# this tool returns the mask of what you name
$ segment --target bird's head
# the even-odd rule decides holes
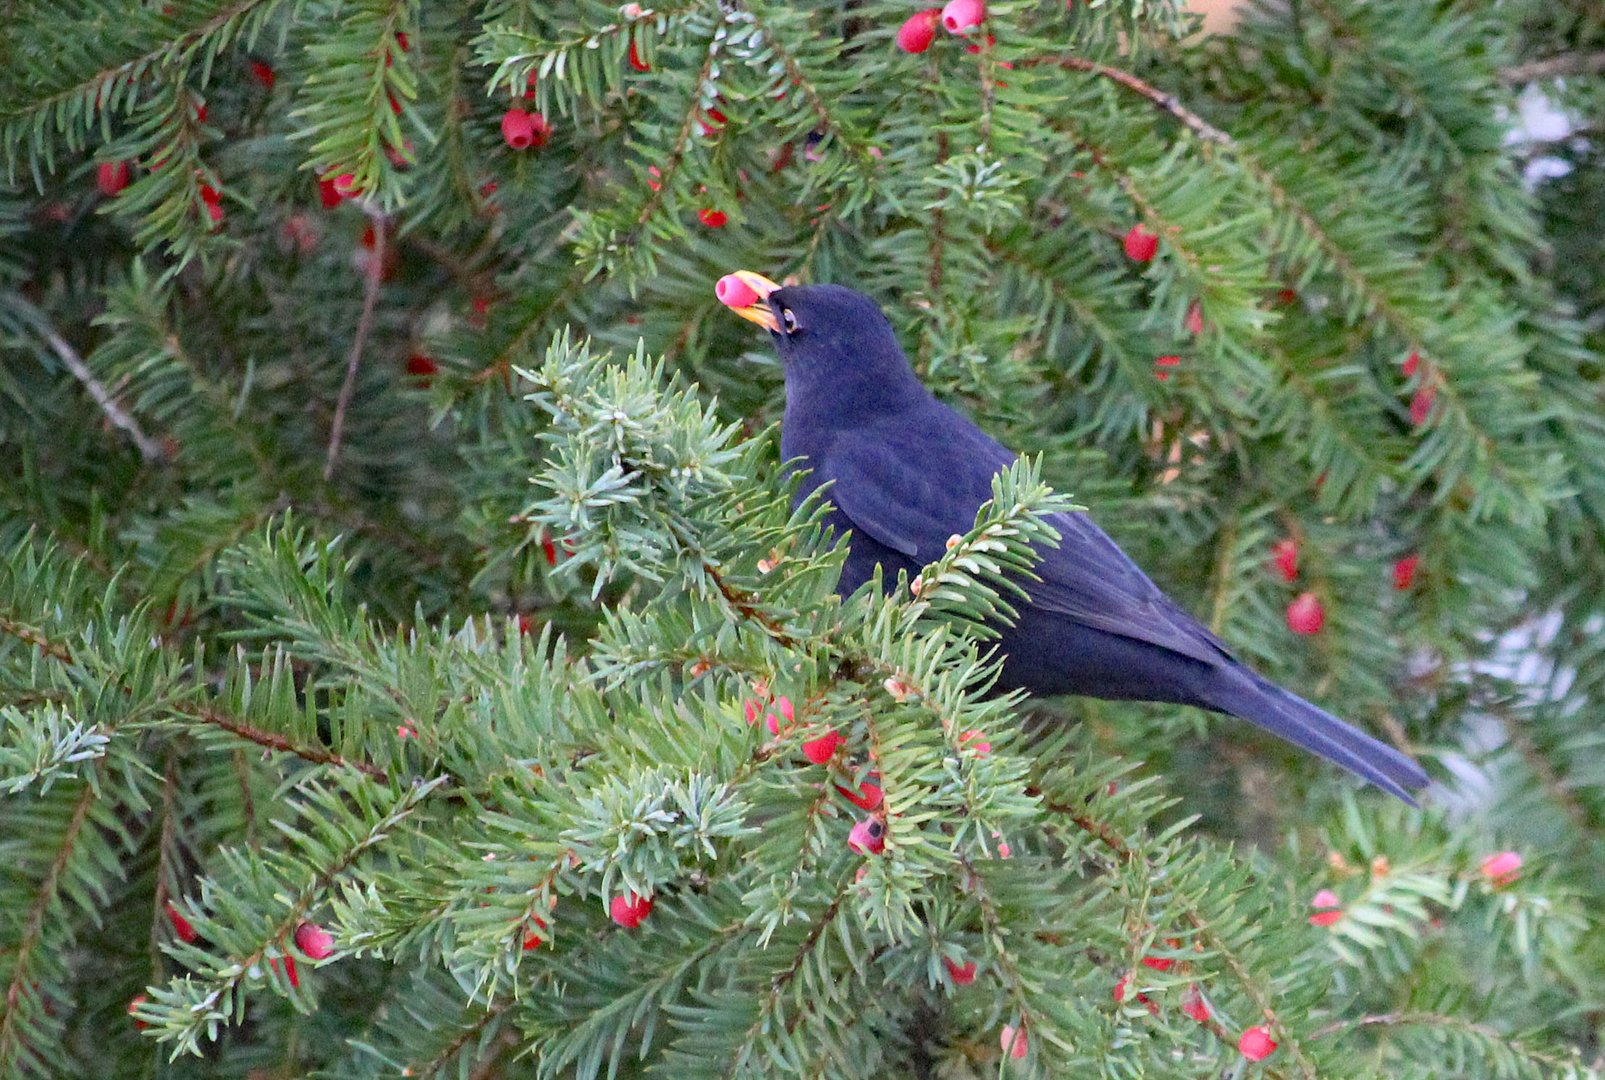
[[[784,365],[788,386],[801,383],[847,385],[873,380],[890,387],[914,378],[891,325],[874,300],[847,287],[831,284],[781,286],[758,274],[742,270],[726,276],[716,285],[716,296],[736,314],[767,329]]]

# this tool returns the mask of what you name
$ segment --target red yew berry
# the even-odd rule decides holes
[[[296,963],[293,956],[285,954],[282,959],[282,969],[291,988],[299,987],[299,977]],[[279,972],[281,963],[280,958],[276,957],[268,959],[269,968],[275,972]]]
[[[1157,253],[1159,240],[1158,235],[1148,231],[1142,224],[1136,224],[1129,230],[1123,241],[1125,254],[1135,262],[1144,263],[1153,259]]]
[[[1414,376],[1419,367],[1420,359],[1419,352],[1413,350],[1402,363],[1402,372],[1407,377]]]
[[[965,34],[985,20],[985,6],[982,0],[950,0],[942,9],[941,16],[943,26],[951,34]]]
[[[1290,306],[1298,300],[1298,295],[1296,291],[1292,289],[1282,289],[1278,291],[1276,300],[1279,306]]]
[[[297,928],[294,935],[295,945],[304,955],[313,960],[323,960],[334,953],[334,936],[314,922],[303,922]]]
[[[406,52],[410,51],[410,40],[408,34],[402,31],[398,31],[395,36],[397,43],[402,51]]]
[[[214,229],[221,225],[224,215],[223,209],[219,203],[209,202],[205,202],[206,212],[212,223]]]
[[[410,375],[424,379],[434,375],[438,370],[438,366],[433,359],[425,355],[416,353],[409,356],[405,363],[405,370]]]
[[[1312,635],[1320,633],[1324,625],[1324,609],[1318,598],[1312,592],[1304,592],[1295,598],[1286,608],[1286,621],[1290,630],[1297,634]]]
[[[1010,1056],[1017,1059],[1025,1057],[1028,1051],[1028,1041],[1027,1034],[1023,1027],[1018,1030],[1011,1025],[1005,1025],[1000,1036],[1000,1044],[1004,1052]]]
[[[265,62],[258,60],[253,60],[248,63],[251,76],[265,89],[271,91],[276,83],[276,74],[273,68]]]
[[[1298,577],[1298,546],[1295,540],[1288,538],[1279,541],[1272,546],[1273,565],[1283,580],[1290,583]]]
[[[501,130],[504,140],[508,147],[521,151],[536,144],[536,130],[531,114],[520,108],[512,107],[505,112],[501,122]]]
[[[417,737],[417,731],[412,727],[405,724],[401,724],[396,726],[396,734],[399,739],[412,739]]]
[[[768,712],[765,718],[767,728],[771,735],[778,737],[783,731],[782,716],[787,729],[794,721],[794,707],[786,696],[777,696],[774,700],[774,707],[778,712]],[[744,714],[748,724],[755,724],[764,708],[758,699],[750,698],[744,703]]]
[[[134,1026],[139,1030],[146,1030],[150,1024],[137,1015],[138,1010],[148,1002],[148,996],[142,993],[137,995],[129,1001],[126,1010],[129,1016],[133,1018]]]
[[[1239,1052],[1250,1061],[1261,1061],[1275,1051],[1278,1045],[1270,1036],[1266,1028],[1257,1026],[1247,1029],[1240,1038],[1238,1044]]]
[[[347,172],[334,177],[334,190],[342,198],[352,198],[360,196],[361,190],[357,185],[355,175]]]
[[[1509,884],[1515,879],[1523,865],[1522,857],[1516,851],[1505,851],[1485,857],[1480,865],[1480,871],[1484,878],[1496,886],[1503,886]]]
[[[1399,591],[1405,591],[1411,589],[1421,558],[1415,553],[1401,558],[1395,562],[1392,572],[1393,588]]]
[[[802,745],[802,752],[811,763],[822,765],[829,761],[846,741],[838,732],[831,730],[818,738],[806,741]]]
[[[943,958],[943,964],[955,985],[960,986],[972,985],[977,974],[977,964],[972,960],[961,965],[948,958]]]
[[[649,914],[653,905],[653,898],[640,896],[633,892],[614,897],[610,903],[610,916],[615,923],[626,929],[636,929]]]
[[[97,171],[97,188],[103,196],[112,197],[116,195],[129,185],[131,170],[129,164],[125,159],[113,162],[104,162],[99,165]]]
[[[932,8],[917,13],[909,17],[898,30],[895,38],[896,46],[906,53],[918,54],[928,50],[934,41],[936,26],[942,14],[941,9]]]
[[[699,124],[702,134],[706,137],[712,136],[727,123],[727,117],[719,109],[711,107],[705,110],[703,118],[699,119]]]
[[[1311,906],[1316,911],[1307,918],[1311,925],[1322,927],[1329,926],[1339,921],[1343,915],[1338,897],[1331,890],[1321,889],[1312,897]]]
[[[706,226],[712,228],[719,228],[724,226],[728,220],[727,214],[717,209],[711,208],[704,208],[698,212],[698,219]]]
[[[1211,1012],[1197,984],[1190,984],[1183,995],[1181,1006],[1182,1012],[1190,1018],[1200,1023],[1207,1023],[1211,1017]]]
[[[744,280],[736,274],[730,274],[720,278],[715,287],[716,298],[727,307],[736,308],[745,308],[757,303],[759,297],[755,290]]]
[[[855,791],[849,789],[840,785],[835,785],[837,790],[850,802],[862,809],[868,811],[874,811],[880,807],[884,797],[882,789],[878,785],[866,781]]]
[[[628,57],[631,67],[640,72],[649,72],[651,68],[650,63],[643,58],[639,50],[638,42],[632,38],[629,46]]]
[[[1175,355],[1159,356],[1155,361],[1156,369],[1155,376],[1160,381],[1168,381],[1170,372],[1164,369],[1180,366],[1181,358]]]
[[[331,209],[339,205],[343,197],[334,179],[327,177],[316,177],[316,184],[323,209]]]
[[[198,936],[196,931],[190,922],[170,900],[165,905],[165,912],[174,930],[175,934],[181,942],[192,943],[196,941]]]
[[[1170,970],[1174,965],[1174,959],[1164,958],[1146,957],[1141,961],[1144,965],[1161,972]],[[1182,942],[1175,938],[1164,938],[1164,945],[1171,950],[1180,950]]]
[[[991,752],[991,744],[985,737],[985,733],[977,729],[971,729],[962,733],[959,737],[958,743],[961,750],[970,752],[978,756],[985,756]]]
[[[861,855],[878,855],[883,853],[885,848],[885,825],[879,818],[870,817],[858,821],[851,829],[848,840],[848,846],[854,852]]]
[[[1195,300],[1190,305],[1184,317],[1184,328],[1193,335],[1202,334],[1204,326],[1200,302]]]
[[[200,184],[199,193],[203,201],[210,205],[219,205],[221,202],[221,193],[215,188],[204,182]]]
[[[529,951],[537,948],[543,943],[543,939],[535,929],[527,929],[522,944],[522,950]],[[540,916],[531,916],[530,921],[542,931],[547,930],[547,924]]]
[[[558,555],[555,543],[549,533],[543,530],[540,541],[543,555],[549,566],[556,567],[558,560]]]
[[[1430,384],[1419,387],[1412,397],[1409,408],[1411,423],[1416,426],[1421,426],[1428,420],[1432,412],[1436,395],[1436,387]]]

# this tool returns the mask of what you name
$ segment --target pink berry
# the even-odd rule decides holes
[[[828,762],[846,741],[837,731],[831,730],[821,737],[806,741],[802,745],[802,753],[811,763],[821,765]]]
[[[97,171],[97,188],[103,196],[110,197],[114,196],[127,187],[130,180],[130,166],[126,160],[101,163]]]
[[[745,308],[757,303],[759,298],[755,290],[736,274],[729,274],[719,279],[715,288],[716,298],[727,307],[736,308]]]
[[[964,34],[985,20],[985,6],[983,0],[951,0],[942,8],[941,17],[944,28],[951,34]]]
[[[1193,335],[1202,334],[1204,326],[1200,302],[1195,300],[1190,305],[1184,318],[1184,328]]]
[[[508,109],[501,120],[501,129],[504,140],[509,147],[515,150],[524,150],[533,145],[536,139],[535,126],[529,113],[517,107]]]
[[[895,38],[897,47],[903,51],[912,54],[924,53],[934,42],[936,25],[942,14],[942,10],[933,8],[919,12],[909,17],[898,30]]]
[[[1488,880],[1496,885],[1509,884],[1516,876],[1524,864],[1522,858],[1516,851],[1505,851],[1485,857],[1480,866],[1480,872]]]
[[[334,953],[334,937],[326,930],[313,922],[303,922],[297,928],[294,936],[296,947],[311,960],[323,960]]]
[[[335,192],[343,198],[351,198],[360,195],[361,191],[356,182],[354,174],[346,173],[336,176],[333,183]]]
[[[1010,1056],[1017,1059],[1025,1057],[1028,1051],[1028,1041],[1027,1034],[1023,1027],[1017,1031],[1012,1025],[1005,1025],[1000,1036],[1000,1044],[1004,1052]]]
[[[1436,387],[1430,384],[1419,387],[1412,397],[1409,408],[1411,423],[1416,426],[1421,426],[1428,420],[1432,412],[1436,395]]]
[[[1343,915],[1338,897],[1331,890],[1323,889],[1315,894],[1311,901],[1311,905],[1315,912],[1308,917],[1309,924],[1319,927],[1331,926],[1342,919]]]
[[[1420,361],[1420,356],[1418,351],[1412,351],[1402,363],[1402,368],[1403,374],[1407,377],[1413,376],[1418,369]]]
[[[714,208],[704,208],[698,212],[698,219],[706,226],[712,228],[721,228],[728,222],[728,216],[723,212]]]
[[[654,902],[650,897],[640,897],[634,891],[628,894],[614,897],[610,903],[610,916],[615,923],[626,929],[636,929],[649,914]]]
[[[1420,556],[1412,554],[1396,560],[1392,570],[1393,586],[1396,590],[1405,591],[1411,588],[1420,562]]]
[[[1198,1023],[1207,1023],[1211,1017],[1211,1012],[1200,991],[1197,984],[1190,984],[1183,995],[1181,1006],[1183,1013]]]
[[[1175,355],[1159,356],[1155,361],[1156,369],[1156,378],[1160,381],[1168,381],[1170,373],[1166,369],[1179,366],[1181,362],[1181,357]]]
[[[1304,592],[1295,598],[1286,608],[1286,621],[1290,630],[1297,634],[1310,635],[1320,633],[1324,625],[1324,609],[1318,598],[1311,592]]]
[[[128,1015],[132,1018],[137,1029],[142,1030],[149,1028],[149,1023],[137,1015],[138,1010],[148,1002],[148,996],[142,993],[129,1000],[126,1010]]]
[[[981,730],[973,729],[963,732],[958,739],[960,749],[974,754],[978,756],[985,756],[991,752],[991,745]]]
[[[1278,1045],[1270,1036],[1266,1028],[1257,1026],[1247,1029],[1240,1038],[1238,1045],[1239,1052],[1250,1061],[1261,1061],[1275,1051]]]
[[[1284,581],[1291,582],[1298,577],[1298,546],[1295,540],[1288,538],[1279,541],[1272,546],[1273,564]]]
[[[966,986],[974,982],[977,972],[977,964],[972,960],[961,965],[948,958],[943,958],[943,964],[955,985]]]
[[[855,823],[849,834],[848,845],[851,850],[860,855],[879,855],[885,851],[885,825],[879,818],[869,817]]]
[[[1127,257],[1136,262],[1143,263],[1152,260],[1157,253],[1159,239],[1157,235],[1149,231],[1140,223],[1130,229],[1124,239],[1124,250]]]
[[[640,54],[637,42],[632,39],[629,47],[628,56],[629,62],[634,69],[641,72],[647,72],[651,70],[651,66]]]
[[[192,943],[196,941],[198,936],[196,931],[190,922],[170,900],[165,905],[165,911],[177,937],[181,942]]]

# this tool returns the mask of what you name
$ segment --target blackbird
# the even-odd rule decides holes
[[[934,395],[916,378],[885,316],[871,299],[841,285],[782,286],[747,270],[721,278],[717,294],[737,315],[766,327],[783,362],[786,397],[781,454],[807,470],[798,493],[799,501],[823,486],[830,525],[849,537],[849,553],[838,589],[848,594],[869,580],[878,563],[888,584],[943,555],[948,537],[969,531],[979,506],[991,497],[991,478],[1016,456]],[[1349,770],[1405,801],[1429,779],[1417,762],[1258,675],[1235,658],[1227,645],[1162,592],[1084,512],[1053,514],[1049,521],[1062,537],[1058,547],[1044,547],[1013,624],[997,626],[1003,660],[999,687],[1042,695],[1075,694],[1100,698],[1179,703],[1237,716]]]

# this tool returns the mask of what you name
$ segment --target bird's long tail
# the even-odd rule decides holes
[[[1409,792],[1425,787],[1430,780],[1420,765],[1411,758],[1245,668],[1240,670],[1242,677],[1212,697],[1212,706],[1246,720],[1281,738],[1336,763],[1413,806],[1415,802]]]

